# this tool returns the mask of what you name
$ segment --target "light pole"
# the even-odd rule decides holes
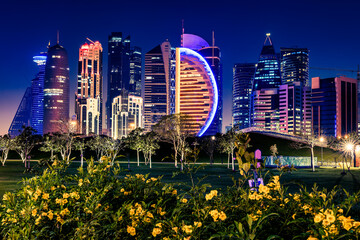
[[[355,164],[356,159],[355,156],[355,145],[352,143],[350,142],[346,144],[346,150],[351,153],[352,158],[352,162]]]

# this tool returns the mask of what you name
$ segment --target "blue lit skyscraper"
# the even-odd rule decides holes
[[[45,70],[47,55],[46,53],[41,53],[40,55],[36,56],[33,57],[33,61],[38,65],[39,69],[39,71],[35,78],[32,80],[31,93],[32,97],[31,116],[31,126],[35,131],[36,129],[37,134],[42,135],[43,133],[44,101],[44,86]]]
[[[233,72],[233,95],[232,118],[232,122],[233,126],[239,127],[241,129],[245,128],[250,127],[250,102],[252,90],[252,86],[255,70],[255,63],[239,63],[234,65]]]
[[[280,86],[281,82],[280,67],[278,59],[272,42],[269,33],[266,33],[266,37],[259,59],[258,63],[256,67],[256,70],[254,78],[254,83],[253,90],[258,90],[268,88],[277,88]]]
[[[309,50],[306,48],[281,48],[280,50],[281,66],[281,70],[282,84],[286,84],[296,82],[296,81],[300,82],[305,86],[309,86]]]

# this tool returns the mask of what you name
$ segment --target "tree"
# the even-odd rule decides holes
[[[104,139],[104,144],[105,150],[104,148],[105,155],[111,159],[111,165],[114,165],[114,162],[119,153],[124,147],[124,141],[121,139],[114,139],[109,137]]]
[[[28,160],[30,158],[30,154],[35,145],[40,141],[39,137],[40,136],[32,134],[35,132],[33,128],[23,126],[23,130],[22,131],[19,135],[14,138],[14,149],[20,156],[22,160],[25,165],[25,168],[30,168],[30,166]]]
[[[142,139],[141,144],[141,150],[143,153],[146,165],[149,164],[150,166],[151,169],[152,167],[152,155],[154,155],[156,150],[159,149],[159,145],[158,143],[159,139],[157,135],[153,132],[149,132],[141,136]]]
[[[247,148],[250,146],[249,143],[251,139],[250,138],[248,133],[243,133],[241,132],[235,135],[235,147],[237,148],[236,157],[237,160],[239,165],[240,174],[245,175],[246,175],[249,170],[250,170],[251,164],[253,164],[256,170],[257,166],[257,161],[254,157],[254,153],[251,153],[247,152]],[[234,167],[233,165],[233,169],[234,171]]]
[[[73,144],[73,145],[75,149],[75,150],[80,151],[81,163],[81,167],[83,167],[84,157],[84,152],[86,148],[86,144],[84,143],[84,139],[82,138],[75,138],[75,140]]]
[[[9,151],[13,148],[13,143],[15,142],[11,138],[9,134],[4,134],[6,135],[0,136],[0,149],[1,153],[0,160],[2,164],[2,166],[4,166],[6,161],[7,160]]]
[[[42,148],[41,146],[40,151],[49,152],[50,152],[50,160],[53,161],[54,159],[54,153],[58,152],[59,150],[57,145],[55,141],[55,137],[51,134],[48,134],[44,136],[42,143]]]
[[[92,138],[92,139],[88,141],[87,145],[91,150],[95,151],[97,158],[98,161],[101,162],[101,158],[103,155],[105,150],[104,146],[105,142],[104,138],[98,135]]]
[[[173,145],[174,152],[175,168],[178,164],[178,156],[182,157],[181,158],[181,162],[183,161],[188,144],[187,141],[188,137],[192,135],[188,130],[189,128],[189,122],[188,117],[182,114],[174,114],[165,116],[155,125],[153,129],[158,135],[162,141],[167,142]]]
[[[232,168],[233,172],[235,170],[234,153],[236,146],[235,141],[236,143],[237,137],[236,128],[234,127],[225,134],[220,137],[218,146],[220,149],[220,151],[228,154],[228,169],[229,167],[229,163],[230,163],[229,158],[231,155],[231,160]]]
[[[214,162],[214,158],[213,160],[214,153],[217,143],[217,138],[214,136],[207,136],[203,138],[202,139],[202,149],[209,155],[210,159],[210,164],[211,166]]]
[[[306,148],[310,149],[311,155],[311,167],[313,172],[315,172],[315,164],[314,151],[314,147],[320,143],[318,138],[315,136],[312,135],[302,136],[301,140],[291,143],[291,146],[296,149],[302,149]]]
[[[126,140],[127,140],[127,143],[130,149],[138,151],[137,152],[137,166],[141,165],[140,164],[139,155],[142,145],[141,141],[144,139],[140,136],[143,134],[144,130],[145,129],[139,128],[137,128],[130,132]]]

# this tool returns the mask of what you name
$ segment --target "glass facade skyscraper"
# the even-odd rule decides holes
[[[281,70],[282,84],[286,84],[291,83],[296,81],[300,82],[305,86],[309,86],[309,50],[305,48],[281,48],[280,50]]]
[[[124,37],[123,36],[122,32],[112,32],[108,39],[108,90],[106,106],[106,119],[107,125],[108,135],[111,136],[111,106],[114,98],[121,95],[122,89],[126,90],[130,93],[140,97],[141,93],[141,48],[137,47],[131,48],[130,45],[130,36]]]
[[[63,47],[57,44],[48,49],[47,55],[47,59],[45,68],[44,91],[44,112],[43,133],[58,132],[62,130],[62,124],[68,123],[69,119],[69,69],[67,52]]]
[[[234,65],[233,70],[233,86],[232,90],[233,94],[232,117],[232,125],[241,129],[250,127],[250,101],[251,97],[253,80],[255,72],[255,63],[239,63]]]

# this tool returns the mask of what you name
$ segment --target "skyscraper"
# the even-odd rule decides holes
[[[126,90],[123,90],[121,95],[114,98],[112,106],[112,137],[115,139],[120,139],[127,136],[131,131],[137,128],[143,128],[143,115],[142,117],[143,109],[143,101],[142,97],[129,94],[127,94]]]
[[[277,55],[276,55],[274,47],[270,37],[270,33],[267,33],[265,41],[260,55],[259,60],[256,66],[256,73],[255,71],[253,90],[256,90],[268,88],[277,88],[281,85],[280,67]]]
[[[113,101],[113,99],[121,94],[122,89],[126,90],[130,93],[139,96],[141,95],[141,48],[137,47],[131,48],[130,45],[130,35],[124,38],[122,32],[112,32],[108,39],[108,90],[106,106],[106,121],[107,123],[108,135],[111,136],[111,108]]]
[[[222,116],[223,112],[222,93],[222,71],[221,56],[220,47],[215,46],[215,42],[214,31],[212,38],[212,46],[207,41],[200,37],[196,35],[192,34],[185,34],[184,31],[181,37],[182,47],[191,49],[199,53],[207,62],[210,67],[215,79],[217,85],[218,93],[218,103],[216,113],[214,118],[210,126],[204,135],[214,135],[217,133],[222,131]]]
[[[83,44],[79,50],[78,75],[78,80],[75,107],[75,111],[77,119],[78,132],[81,134],[87,135],[91,133],[102,134],[102,94],[103,86],[102,63],[102,53],[103,49],[99,41],[93,42],[89,44],[87,43]]]
[[[44,112],[43,133],[56,132],[62,131],[63,124],[69,122],[69,71],[68,58],[66,50],[61,46],[57,42],[57,44],[49,48],[47,54],[47,59],[45,68],[44,91]]]
[[[340,77],[321,79],[318,77],[312,79],[312,123],[313,133],[316,135],[323,135],[341,137],[349,133],[357,132],[357,109],[358,105],[357,98],[357,80],[355,79],[344,77]]]
[[[309,86],[309,50],[305,48],[280,48],[281,68],[281,72],[282,84],[291,83],[297,81],[301,82],[305,86]]]
[[[31,127],[38,133],[36,134],[42,135],[43,133],[43,129],[44,107],[44,87],[45,69],[47,56],[46,53],[41,53],[40,55],[36,56],[33,57],[33,61],[38,65],[39,69],[39,71],[35,78],[32,80],[31,93],[32,97],[31,116]]]
[[[165,41],[145,54],[145,77],[144,86],[145,90],[144,95],[144,127],[146,131],[151,131],[152,126],[156,124],[163,116],[173,114],[175,109],[175,100],[174,96],[175,90],[175,73],[174,56],[173,51],[169,42]]]
[[[31,87],[28,87],[26,90],[20,103],[16,113],[9,128],[8,132],[11,137],[14,137],[20,134],[23,126],[30,126],[31,124],[30,119],[31,121],[31,106],[32,102],[31,91]]]
[[[269,33],[267,33],[266,37],[256,68],[254,77],[251,104],[251,125],[263,129],[277,131],[280,124],[275,120],[279,118],[279,102],[278,89],[281,83],[280,68],[277,56]]]
[[[250,101],[251,97],[253,80],[255,72],[255,63],[240,63],[234,65],[233,70],[233,95],[232,118],[232,123],[234,127],[238,127],[241,129],[250,127]]]
[[[176,48],[176,68],[175,91],[175,113],[183,114],[187,117],[186,130],[200,137],[204,135],[210,127],[215,117],[218,103],[218,92],[216,80],[210,67],[205,58],[195,51],[188,48]]]

